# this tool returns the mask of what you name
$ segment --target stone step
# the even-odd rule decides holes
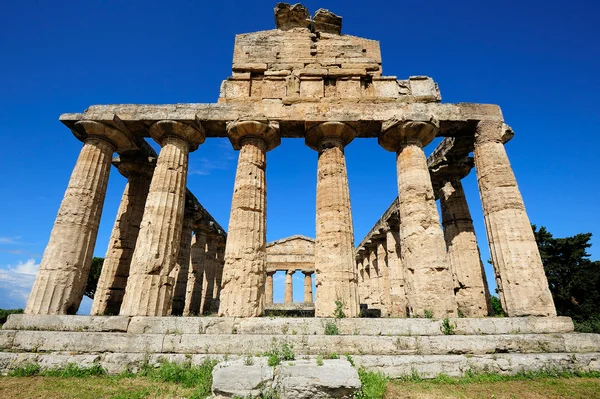
[[[270,318],[266,317],[254,318],[184,317],[134,317],[114,316],[10,315],[3,329],[8,330],[77,331],[144,333],[163,334],[173,333],[178,334],[230,334],[253,335],[319,335],[324,334],[327,323],[335,323],[339,335],[390,336],[428,336],[443,335],[442,321],[432,319],[398,318],[363,319],[359,318],[336,319],[306,318]],[[573,332],[573,323],[569,317],[523,317],[521,318],[454,318],[449,321],[456,335],[523,334],[565,333]]]
[[[422,378],[434,378],[442,373],[452,377],[459,377],[468,372],[493,372],[508,375],[523,371],[532,371],[552,369],[586,372],[600,371],[600,351],[582,354],[556,353],[463,355],[413,355],[395,356],[353,355],[349,358],[355,366],[381,372],[392,378],[399,378],[416,374]],[[208,359],[233,362],[246,362],[247,357],[237,355],[169,354],[117,353],[110,352],[98,354],[43,353],[28,353],[0,352],[0,373],[5,373],[14,368],[36,362],[43,369],[62,367],[72,363],[86,368],[98,363],[111,374],[116,374],[128,370],[136,373],[145,364],[155,365],[165,361],[198,365]],[[298,362],[317,362],[317,356],[297,356],[294,361],[286,361],[281,364],[293,367]],[[262,364],[264,358],[253,358],[252,364]],[[337,361],[325,359],[324,364],[333,363]],[[338,361],[348,360],[344,355]]]
[[[358,355],[427,355],[460,354],[527,353],[583,353],[600,351],[600,334],[581,334],[577,333],[555,334],[454,335],[420,336],[305,335],[199,334],[142,334],[111,332],[33,331],[18,331],[2,330],[0,334],[0,345],[4,350],[29,352],[50,351],[65,351],[89,353],[98,352],[213,354],[261,355],[275,347],[281,347],[286,343],[297,355],[315,355],[332,353]]]

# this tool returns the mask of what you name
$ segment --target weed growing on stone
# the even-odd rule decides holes
[[[337,319],[345,318],[346,316],[343,310],[344,306],[344,301],[340,298],[338,298],[338,299],[334,301],[335,305],[334,316]]]
[[[351,355],[349,354],[347,354],[345,355],[347,360],[351,365],[353,367],[355,367],[355,364],[353,359]]]
[[[424,317],[428,319],[432,319],[433,317],[433,312],[431,310],[427,309],[425,309],[424,312]]]
[[[316,360],[317,366],[323,366],[324,362],[323,364],[323,357],[322,355],[318,355]]]
[[[337,324],[333,321],[327,321],[325,327],[324,335],[339,335],[339,330]]]
[[[249,355],[245,357],[244,361],[244,365],[248,366],[252,366],[254,363],[254,358],[250,355]]]
[[[268,366],[274,367],[278,365],[283,361],[290,361],[295,360],[295,355],[293,351],[293,346],[285,342],[278,346],[276,341],[273,341],[271,349],[263,355],[268,356]]]
[[[444,335],[454,335],[455,333],[455,325],[453,325],[447,317],[443,319],[443,320],[440,327],[441,330]]]
[[[355,399],[382,399],[385,395],[388,378],[379,372],[367,371],[361,368],[358,372],[362,387],[360,391],[355,395]]]

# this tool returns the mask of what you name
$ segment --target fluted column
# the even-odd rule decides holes
[[[207,236],[207,244],[206,249],[204,275],[202,303],[201,304],[201,314],[211,314],[216,311],[213,300],[214,296],[215,276],[217,265],[217,238],[215,234],[212,233]]]
[[[484,317],[489,314],[487,284],[471,216],[465,195],[459,178],[444,181],[439,193],[442,217],[442,221],[447,249],[454,280],[454,288],[458,309],[465,317]]]
[[[216,264],[215,275],[215,282],[213,296],[214,301],[218,306],[220,303],[220,297],[222,286],[222,279],[224,267],[224,255],[225,247],[226,243],[224,237],[219,237],[217,244]]]
[[[370,252],[369,248],[365,248],[363,259],[364,278],[363,297],[363,303],[370,307],[372,305],[371,288],[371,281],[370,277],[371,273]]]
[[[539,252],[522,197],[503,144],[512,136],[512,132],[502,122],[480,121],[476,129],[474,153],[476,169],[491,257],[495,270],[499,296],[504,310],[510,316],[555,316],[556,312]]]
[[[389,308],[391,297],[388,262],[386,244],[386,238],[385,236],[377,240],[377,255],[379,271],[379,290],[380,306],[382,313],[382,317],[389,316]]]
[[[206,259],[206,232],[199,228],[194,231],[192,239],[190,253],[190,264],[188,274],[188,278],[186,290],[186,297],[183,315],[185,316],[196,315],[200,314],[200,308],[202,301],[202,294],[204,271]]]
[[[273,277],[275,273],[274,271],[271,271],[266,273],[266,304],[273,304]]]
[[[276,147],[280,142],[278,127],[265,122],[243,121],[228,124],[228,134],[234,148],[240,150],[235,182],[225,255],[219,312],[220,316],[254,317],[263,314],[265,302],[266,248],[266,152]]]
[[[121,156],[112,162],[122,175],[126,177],[128,181],[123,194],[109,242],[95,294],[91,311],[91,315],[118,315],[120,310],[129,274],[130,266],[140,228],[153,171],[155,166],[155,159],[141,156],[131,157]]]
[[[437,122],[427,115],[416,114],[402,120],[395,120],[384,123],[382,133],[379,138],[380,145],[387,150],[396,152],[399,199],[400,232],[401,259],[406,271],[406,286],[408,305],[411,316],[424,316],[426,311],[431,312],[436,317],[457,316],[457,311],[453,288],[453,281],[435,200],[430,176],[425,155],[422,148],[432,141],[437,131]]]
[[[309,271],[303,271],[304,277],[304,303],[311,303],[313,302],[312,291],[312,280],[311,275],[312,277],[313,272]]]
[[[357,273],[357,282],[358,288],[359,304],[364,303],[364,291],[365,283],[364,281],[365,273],[363,261],[363,256],[361,252],[356,253]]]
[[[60,207],[31,292],[25,310],[25,314],[75,314],[81,302],[87,281],[105,197],[111,164],[112,155],[115,150],[127,149],[132,144],[125,134],[100,123],[87,121],[75,123],[77,127],[86,133],[81,133],[84,143],[73,171]]]
[[[369,283],[368,287],[369,289],[368,298],[370,299],[369,306],[370,308],[381,309],[381,298],[380,275],[380,270],[379,261],[377,255],[377,247],[371,242],[368,248],[369,270]]]
[[[389,272],[390,290],[390,303],[389,308],[390,316],[395,317],[406,317],[406,304],[405,281],[404,272],[400,256],[401,249],[399,244],[400,240],[399,235],[399,229],[391,227],[386,233],[386,247]]]
[[[178,252],[177,262],[175,268],[176,281],[172,300],[171,315],[182,315],[184,311],[188,279],[189,275],[189,269],[191,257],[191,245],[193,226],[193,215],[185,211],[181,235],[180,246]]]
[[[284,296],[284,303],[289,304],[293,303],[293,276],[295,272],[295,271],[291,270],[287,270],[286,273],[285,285]]]
[[[150,128],[150,135],[162,146],[150,187],[145,210],[131,265],[129,277],[120,313],[124,315],[137,316],[166,316],[170,309],[175,278],[172,273],[177,261],[177,257],[180,244],[184,210],[189,152],[195,150],[204,140],[204,133],[200,126],[194,127],[177,121],[163,120],[154,123]]]
[[[344,147],[352,141],[356,134],[353,128],[347,124],[339,122],[325,122],[312,127],[306,133],[306,145],[319,152],[317,170],[315,266],[316,270],[317,289],[314,314],[318,317],[333,317],[337,301],[342,301],[344,314],[348,317],[359,317],[359,303],[354,250],[354,238],[348,181],[344,151]]]

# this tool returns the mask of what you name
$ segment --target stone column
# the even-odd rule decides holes
[[[217,304],[221,303],[220,302],[220,297],[222,286],[222,280],[224,265],[225,237],[220,236],[218,240],[217,247],[216,263],[215,278],[215,283],[213,297]]]
[[[76,314],[85,290],[106,192],[113,152],[129,149],[132,144],[126,135],[104,124],[88,121],[76,122],[76,127],[85,133],[78,132],[84,143],[73,171],[60,207],[31,292],[25,310],[25,314]]]
[[[265,122],[251,121],[243,121],[228,124],[228,134],[235,150],[240,150],[235,182],[225,255],[219,315],[224,316],[251,317],[259,316],[264,312],[265,298],[266,258],[266,152],[276,147],[280,142],[278,127]]]
[[[217,263],[216,255],[217,257],[217,237],[212,233],[207,236],[207,248],[206,252],[204,274],[203,291],[203,295],[201,307],[201,314],[212,314],[215,310],[213,298],[214,296],[215,276]]]
[[[275,273],[275,271],[271,271],[266,273],[266,304],[273,304],[273,277]]]
[[[372,306],[371,291],[371,282],[370,277],[371,273],[370,254],[370,250],[365,247],[363,260],[364,276],[363,299],[363,303],[368,306]]]
[[[458,311],[467,317],[484,317],[489,314],[487,284],[471,216],[465,195],[459,177],[444,182],[439,192],[443,226],[446,244],[454,281],[454,288]]]
[[[313,272],[309,271],[303,271],[304,277],[304,303],[311,303],[313,302],[312,291],[312,277]]]
[[[287,270],[286,273],[285,285],[284,296],[284,302],[285,304],[289,304],[293,303],[293,276],[295,272],[295,271],[291,270]]]
[[[109,242],[109,246],[104,260],[91,311],[91,315],[118,315],[120,310],[129,274],[130,265],[139,232],[153,171],[155,166],[155,159],[141,156],[131,157],[121,156],[112,162],[122,175],[126,177],[128,181],[123,194]]]
[[[386,240],[385,236],[377,240],[377,255],[379,271],[379,295],[382,313],[382,317],[386,317],[389,316],[389,306],[391,298],[388,261],[387,257]]]
[[[200,308],[202,301],[202,294],[204,271],[206,259],[206,232],[199,228],[197,228],[194,232],[191,245],[190,254],[190,263],[188,275],[188,280],[186,290],[186,298],[183,315],[185,316],[196,315],[200,315]]]
[[[437,131],[437,122],[427,115],[416,114],[407,119],[385,122],[379,140],[380,145],[387,150],[396,152],[399,200],[401,260],[405,269],[408,306],[411,316],[424,316],[427,310],[438,318],[457,315],[456,301],[454,297],[452,276],[446,251],[446,247],[435,201],[429,170],[423,148],[433,140]]]
[[[185,199],[189,152],[195,150],[204,140],[204,132],[200,126],[195,127],[179,122],[168,120],[154,122],[150,129],[150,135],[162,146],[150,187],[145,210],[131,265],[129,277],[121,309],[121,315],[138,316],[162,316],[167,315],[171,306],[173,287],[175,283],[172,271],[176,264],[181,237]]]
[[[191,245],[194,217],[193,212],[185,212],[184,217],[181,235],[180,246],[178,252],[177,262],[174,270],[176,278],[175,287],[173,291],[171,314],[176,316],[183,315],[184,310],[189,273],[189,269],[191,258]]]
[[[556,311],[538,249],[518,186],[503,144],[512,137],[512,131],[501,122],[480,121],[476,129],[475,138],[474,157],[490,252],[496,275],[499,296],[504,310],[508,316],[556,316]]]
[[[400,240],[399,235],[399,227],[391,227],[386,233],[386,244],[390,286],[390,303],[389,308],[390,316],[395,317],[406,317],[406,304],[405,281],[404,272],[400,256],[400,248],[399,244]]]
[[[369,289],[368,296],[370,300],[369,303],[369,307],[372,308],[381,309],[381,298],[380,275],[380,271],[379,262],[377,256],[377,247],[371,241],[368,248],[369,270],[369,283],[368,287]]]
[[[315,316],[320,317],[333,317],[337,301],[343,302],[343,311],[347,317],[359,317],[359,303],[354,250],[354,238],[348,180],[344,152],[344,147],[352,141],[356,134],[353,128],[347,124],[339,122],[325,122],[312,127],[307,131],[305,141],[307,145],[318,152],[317,185],[315,262],[317,285],[315,308]]]

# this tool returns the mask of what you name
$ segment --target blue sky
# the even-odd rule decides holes
[[[221,81],[230,75],[234,34],[275,28],[272,11],[276,1],[30,1],[3,3],[0,30],[0,134],[3,150],[0,165],[0,308],[23,307],[81,144],[58,120],[60,113],[79,112],[94,104],[216,102]],[[600,8],[596,1],[409,1],[304,1],[311,12],[323,6],[343,17],[343,32],[381,41],[384,76],[429,75],[438,82],[444,102],[498,103],[517,135],[506,147],[532,223],[546,226],[557,237],[592,231],[592,259],[600,259],[600,229],[598,161],[600,115],[599,110],[600,30],[597,20]],[[268,155],[268,242],[298,233],[314,237],[315,192],[317,155],[300,140],[288,139]],[[356,242],[361,240],[397,194],[394,154],[382,150],[374,140],[356,139],[346,150]],[[188,186],[222,225],[227,227],[237,156],[226,140],[210,139],[191,156]],[[116,171],[112,171],[95,253],[103,257],[125,181]],[[474,171],[464,181],[484,261],[489,257]],[[302,300],[302,274],[295,277],[295,300]],[[277,278],[276,299],[282,299],[283,278]],[[80,311],[90,309],[87,300]]]

